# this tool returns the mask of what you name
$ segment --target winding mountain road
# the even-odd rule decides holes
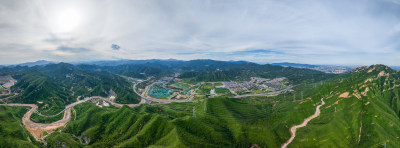
[[[20,107],[32,107],[27,113],[25,113],[22,119],[23,124],[25,127],[37,141],[41,142],[45,142],[44,139],[55,130],[60,127],[65,126],[71,119],[71,109],[75,106],[79,104],[96,98],[101,99],[109,103],[114,106],[119,108],[125,105],[131,107],[135,107],[139,106],[148,102],[156,102],[164,104],[164,103],[181,102],[197,102],[192,100],[167,100],[152,98],[148,96],[144,96],[136,92],[135,88],[137,87],[135,83],[133,88],[134,92],[141,96],[141,101],[137,104],[122,104],[116,103],[109,98],[105,98],[100,96],[87,97],[82,100],[79,100],[73,103],[66,106],[64,110],[54,115],[42,115],[37,111],[38,107],[36,104],[22,104],[18,103],[0,104],[0,105]],[[62,113],[63,111],[64,115],[62,119],[49,124],[41,123],[37,123],[33,122],[30,118],[33,113],[36,113],[41,116],[46,116],[48,117],[55,116]],[[2,101],[9,98],[10,97],[0,99]],[[146,93],[150,87],[146,87]],[[43,135],[46,131],[47,135]]]
[[[65,126],[71,119],[71,109],[75,106],[81,103],[88,101],[92,99],[97,98],[101,99],[111,104],[116,107],[120,108],[124,105],[126,105],[130,107],[135,107],[145,103],[142,98],[142,101],[138,104],[121,104],[113,102],[110,99],[98,96],[94,96],[92,97],[88,97],[82,100],[80,100],[71,104],[67,105],[65,109],[64,110],[64,115],[62,119],[54,122],[46,124],[42,123],[36,123],[31,120],[30,119],[31,115],[37,111],[38,106],[35,104],[21,104],[17,103],[7,104],[0,104],[1,105],[9,106],[26,107],[31,107],[31,108],[28,112],[23,115],[22,121],[25,127],[34,137],[37,141],[43,142],[45,137],[48,136],[43,134],[44,132],[51,133],[57,128]]]
[[[290,139],[281,146],[281,148],[287,148],[287,147],[294,139],[296,135],[297,128],[305,127],[308,123],[310,121],[315,118],[319,116],[321,111],[320,108],[320,107],[326,103],[324,102],[323,98],[321,98],[322,103],[316,107],[316,112],[312,115],[311,116],[306,118],[301,124],[293,126],[290,129],[291,135]]]

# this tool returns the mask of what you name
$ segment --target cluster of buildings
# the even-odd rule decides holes
[[[0,76],[0,85],[4,88],[8,89],[16,83],[17,81],[10,76]]]
[[[246,81],[238,83],[234,82],[224,82],[224,86],[234,92],[248,91],[253,90],[276,90],[283,89],[287,88],[287,86],[281,83],[286,80],[288,79],[283,77],[281,78],[270,79],[255,77],[251,77],[250,81]]]
[[[229,88],[233,88],[238,87],[240,86],[234,82],[224,82],[225,87]]]
[[[163,77],[159,79],[165,81],[170,81],[174,79],[174,77]]]
[[[326,73],[330,73],[339,74],[347,72],[352,70],[358,67],[359,66],[318,66],[320,67],[310,68],[311,69],[321,71]]]
[[[287,79],[284,77],[281,78],[276,78],[271,80],[267,79],[264,81],[263,81],[260,83],[258,84],[262,84],[264,87],[276,89],[282,89],[286,88],[286,85],[284,85],[281,83]],[[259,78],[255,78],[253,79],[257,79]]]
[[[167,99],[185,99],[193,97],[194,93],[195,95],[195,91],[194,89],[190,89],[189,91],[184,90],[176,91]]]

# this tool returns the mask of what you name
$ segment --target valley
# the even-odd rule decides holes
[[[194,76],[192,71],[183,71],[179,69],[159,69],[157,73],[146,74],[140,71],[150,69],[152,65],[130,65],[129,69],[122,65],[118,71],[118,66],[108,67],[81,65],[70,65],[63,63],[36,67],[33,76],[29,67],[24,70],[2,72],[6,79],[1,84],[13,82],[11,86],[4,89],[1,99],[0,109],[13,116],[19,108],[28,108],[20,117],[12,119],[21,124],[18,131],[32,136],[19,137],[20,140],[25,141],[37,147],[56,147],[60,146],[73,147],[93,146],[144,147],[152,146],[171,147],[248,147],[252,146],[267,147],[322,147],[322,145],[333,145],[341,147],[350,147],[357,146],[364,147],[388,145],[393,146],[398,144],[398,133],[400,129],[398,99],[400,80],[399,72],[382,65],[373,65],[369,67],[361,67],[347,73],[339,75],[326,74],[311,70],[274,66],[268,70],[259,69],[267,65],[255,65],[242,69],[235,69],[198,71]],[[138,78],[132,77],[131,72],[141,73],[147,76]],[[376,133],[380,138],[370,138],[370,133]],[[4,143],[10,146],[18,146],[11,141]],[[0,120],[0,126],[11,121]],[[391,132],[379,127],[392,127]],[[135,66],[142,67],[139,72],[135,70]],[[11,135],[6,138],[19,139]],[[339,140],[344,136],[348,140]],[[240,74],[250,72],[247,76]],[[237,76],[229,76],[233,72]],[[41,95],[34,95],[39,91]],[[245,67],[240,64],[236,67]],[[383,143],[381,139],[387,139]]]
[[[0,148],[280,148],[400,148],[400,45],[398,40],[400,35],[400,0],[313,0],[309,1],[267,0],[99,0],[0,0]]]
[[[36,140],[42,142],[46,142],[43,140],[57,129],[61,127],[64,127],[71,119],[71,109],[75,106],[81,103],[83,103],[89,101],[93,99],[100,99],[108,102],[114,106],[119,108],[123,106],[124,105],[126,105],[130,107],[135,107],[140,105],[144,103],[145,102],[141,102],[138,104],[119,104],[111,101],[107,98],[99,97],[100,96],[96,96],[94,97],[88,97],[68,105],[66,107],[61,113],[63,113],[64,114],[62,119],[54,122],[46,124],[42,123],[37,123],[33,122],[30,118],[33,113],[37,113],[37,110],[38,106],[34,104],[20,104],[16,103],[6,104],[0,104],[1,105],[16,107],[30,107],[31,109],[23,116],[22,121],[22,122],[25,127],[32,135]],[[43,133],[47,133],[48,134],[43,134]]]
[[[229,95],[236,94],[234,97],[237,98],[255,96],[276,96],[281,93],[290,91],[291,86],[286,86],[280,83],[287,78],[281,78],[272,80],[260,78],[251,77],[251,81],[237,82],[202,82],[194,85],[186,83],[175,74],[176,77],[163,77],[158,80],[151,78],[144,80],[123,76],[122,77],[133,83],[132,91],[141,97],[141,101],[137,104],[121,104],[115,102],[116,94],[111,90],[107,97],[96,96],[86,97],[80,100],[81,96],[78,96],[77,101],[67,105],[64,109],[57,113],[52,115],[43,115],[37,110],[39,105],[33,104],[7,103],[9,98],[19,94],[10,94],[10,87],[14,85],[17,81],[10,76],[5,77],[4,84],[7,91],[4,95],[12,95],[9,97],[1,99],[1,101],[6,100],[6,103],[1,105],[16,107],[28,107],[32,108],[22,117],[22,122],[25,127],[37,141],[47,143],[44,139],[58,129],[65,126],[71,119],[71,109],[77,105],[89,101],[97,100],[97,102],[102,101],[104,102],[99,104],[108,104],[104,106],[109,106],[109,104],[115,107],[120,108],[125,105],[129,107],[136,107],[146,103],[152,104],[153,103],[161,103],[161,104],[177,102],[177,103],[188,102],[197,102],[197,100],[192,100],[196,97],[214,97],[228,95],[224,93],[220,94],[220,89],[227,89],[223,92],[230,92]],[[32,113],[45,118],[50,117],[54,117],[63,114],[62,118],[51,123],[37,123],[31,120]],[[137,85],[146,81],[152,82],[150,84],[141,89],[136,88]],[[242,92],[247,91],[247,95],[237,95],[238,92]],[[251,94],[251,92],[261,90],[256,94]],[[207,85],[215,86],[217,87],[211,87]],[[166,94],[165,90],[170,93]],[[263,91],[269,92],[264,94]],[[157,85],[157,89],[153,88]],[[97,106],[101,107],[103,106],[99,105]]]

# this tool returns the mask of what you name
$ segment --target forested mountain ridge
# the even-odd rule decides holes
[[[19,94],[13,98],[7,99],[11,102],[34,103],[39,105],[39,110],[44,111],[44,113],[55,113],[63,109],[66,105],[76,101],[79,96],[82,98],[89,96],[108,96],[111,89],[117,94],[116,98],[116,102],[125,103],[139,103],[140,97],[132,91],[132,84],[120,76],[104,71],[87,71],[80,69],[73,65],[65,63],[60,63],[58,64],[51,64],[44,66],[36,66],[29,68],[27,67],[23,69],[5,73],[17,78],[17,82],[11,89],[12,91]]]
[[[63,132],[50,136],[49,140],[52,145],[59,145],[63,143],[69,145],[82,146],[86,145],[97,146],[105,145],[109,146],[162,147],[248,147],[256,145],[262,147],[278,147],[289,138],[289,127],[301,123],[304,119],[315,112],[315,106],[320,103],[320,99],[324,98],[326,104],[321,107],[321,115],[313,120],[305,127],[298,129],[296,138],[288,147],[382,147],[386,141],[387,147],[394,147],[398,145],[398,139],[400,131],[400,122],[398,114],[398,98],[399,72],[382,65],[374,65],[369,67],[362,67],[343,75],[320,82],[316,88],[303,86],[292,92],[274,97],[252,97],[240,99],[218,98],[210,98],[197,103],[175,104],[148,106],[143,106],[134,109],[124,108],[108,112],[89,104],[82,105],[77,120],[72,122]],[[85,144],[73,139],[70,135],[78,135],[91,140]],[[293,94],[298,94],[304,90],[304,100],[297,99],[292,102]],[[89,123],[89,127],[82,128],[80,125]],[[84,108],[90,108],[90,112],[83,112]],[[196,109],[195,116],[193,115],[192,108]]]
[[[293,146],[306,147],[322,147],[327,145],[337,147],[382,147],[386,144],[389,147],[397,147],[400,143],[400,114],[399,110],[400,106],[399,88],[400,80],[400,73],[384,65],[374,65],[367,67],[360,67],[346,74],[342,75],[327,83],[317,91],[325,98],[326,103],[321,109],[321,116],[311,121],[307,127],[299,129],[297,136],[292,144]]]
[[[235,68],[243,68],[247,67],[251,65],[258,65],[258,64],[247,62],[229,62],[225,61],[203,60],[177,61],[167,61],[151,60],[146,61],[133,62],[130,65],[128,61],[121,64],[97,64],[82,64],[77,66],[81,68],[89,70],[101,70],[128,76],[142,78],[146,76],[154,76],[158,77],[165,76],[169,74],[178,72],[179,73],[193,71],[197,72],[204,71],[227,70]]]
[[[162,104],[146,104],[133,108],[125,106],[120,108],[111,107],[101,107],[89,102],[83,103],[74,107],[74,113],[66,127],[46,137],[47,147],[56,147],[60,146],[77,147],[91,146],[96,147],[104,146],[109,147],[115,146],[124,147],[249,147],[253,146],[268,147],[279,147],[290,138],[290,127],[301,124],[304,119],[314,114],[317,105],[321,105],[321,98],[326,102],[321,107],[321,114],[312,120],[304,127],[298,129],[294,139],[288,147],[382,147],[386,144],[389,148],[399,146],[400,128],[400,72],[383,65],[375,65],[358,68],[345,74],[337,75],[331,75],[312,70],[268,65],[260,65],[249,63],[237,63],[242,65],[234,68],[220,69],[197,71],[186,71],[179,69],[181,73],[180,78],[199,81],[220,81],[243,80],[252,76],[268,78],[285,77],[297,85],[293,90],[284,92],[276,96],[253,96],[242,98],[230,98],[226,96],[219,96],[208,98],[204,96],[195,97],[193,102]],[[164,68],[159,65],[121,65],[117,68],[111,66],[75,65],[61,63],[25,68],[8,69],[3,74],[10,75],[19,81],[12,87],[13,92],[20,92],[17,96],[10,99],[14,102],[37,103],[41,112],[51,114],[61,109],[66,105],[76,101],[76,96],[108,95],[110,89],[116,92],[117,100],[126,99],[122,94],[126,93],[126,97],[133,97],[132,83],[121,77],[121,73],[147,71],[146,69],[160,69],[152,77],[170,76],[174,74],[173,68]],[[21,113],[7,107],[2,109],[8,112],[3,117],[18,123],[17,118],[10,118],[14,114],[21,118]],[[6,134],[8,139],[17,139],[29,144],[28,139],[17,135]],[[9,146],[19,144],[6,142]],[[151,74],[142,74],[145,79]],[[37,146],[45,146],[38,143],[31,143]],[[20,136],[23,131],[15,130]],[[0,132],[9,133],[2,130],[0,125]]]
[[[227,81],[244,80],[248,80],[252,77],[273,78],[282,77],[286,77],[292,82],[296,84],[307,81],[311,82],[312,81],[319,81],[334,77],[336,74],[328,74],[318,71],[307,69],[296,68],[290,67],[285,67],[266,64],[264,65],[252,64],[249,63],[241,67],[226,70],[204,71],[195,71],[185,72],[180,75],[180,78],[189,79],[196,82],[203,81]]]
[[[138,103],[140,98],[136,93],[132,92],[132,84],[118,75],[144,79],[150,76],[158,78],[165,76],[170,76],[176,73],[183,73],[180,78],[185,78],[196,81],[218,81],[247,80],[252,76],[256,76],[269,78],[282,77],[286,77],[294,82],[298,83],[305,80],[321,80],[334,76],[316,71],[305,69],[267,65],[262,65],[246,62],[231,62],[207,60],[193,60],[191,61],[168,61],[164,63],[156,61],[146,63],[110,66],[86,65],[75,65],[64,63],[41,65],[30,67],[25,66],[7,67],[0,69],[0,75],[11,75],[18,80],[15,86],[12,87],[13,92],[20,93],[8,102],[35,103],[40,106],[39,110],[45,113],[54,113],[63,109],[65,105],[76,101],[77,96],[83,97],[90,96],[107,96],[112,89],[117,95],[116,102],[123,103]]]

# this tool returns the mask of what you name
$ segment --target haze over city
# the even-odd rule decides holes
[[[89,1],[73,0],[69,1],[49,0],[28,0],[8,1],[2,0],[0,4],[0,64],[12,64],[40,60],[60,61],[69,62],[99,60],[140,59],[174,59],[189,60],[193,59],[242,60],[260,63],[287,62],[314,64],[367,65],[379,63],[390,65],[399,65],[400,56],[398,39],[400,34],[400,2],[395,0],[383,0],[349,1],[345,0],[323,1],[312,0],[300,1],[281,0],[271,1],[257,0],[249,2],[240,0],[224,1],[198,0],[190,1],[170,0],[166,1],[160,0],[115,0]]]

